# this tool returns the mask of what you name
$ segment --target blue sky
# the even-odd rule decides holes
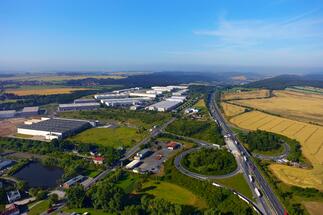
[[[248,66],[323,67],[323,0],[225,0],[221,1],[213,0],[78,0],[0,0],[0,70],[46,71],[57,70],[96,70],[171,69],[204,66]]]

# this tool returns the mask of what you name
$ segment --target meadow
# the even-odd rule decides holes
[[[258,99],[238,100],[232,101],[233,103],[260,110],[264,111],[285,117],[311,123],[323,125],[323,95],[313,94],[283,90],[273,91],[273,97],[269,98],[262,99]]]
[[[269,94],[269,90],[261,89],[256,89],[254,90],[243,91],[239,90],[232,92],[233,91],[227,92],[223,92],[221,96],[221,99],[225,101],[225,100],[229,100],[246,99],[263,98],[269,97],[270,93]]]
[[[231,118],[230,122],[241,128],[249,130],[256,130],[258,129],[283,135],[295,140],[299,141],[302,147],[302,153],[311,163],[313,167],[312,169],[304,169],[278,164],[271,164],[270,168],[278,178],[287,184],[303,187],[311,187],[323,190],[323,127],[276,116],[257,111],[251,111]]]
[[[161,198],[167,201],[183,205],[189,205],[194,206],[200,208],[207,208],[207,207],[206,203],[199,198],[190,191],[184,188],[172,183],[166,182],[161,182],[149,181],[145,183],[144,182],[141,192],[142,192],[153,195],[157,198]]]
[[[222,102],[221,105],[225,115],[229,117],[235,116],[237,115],[245,112],[246,108],[231,104],[224,102]]]
[[[0,77],[0,81],[6,81],[10,80],[19,81],[54,81],[52,82],[58,81],[77,80],[85,79],[88,78],[107,79],[107,78],[114,79],[118,79],[125,78],[125,76],[117,75],[65,75],[45,74],[40,74],[38,75],[18,75],[10,77]]]
[[[136,128],[123,127],[119,127],[115,128],[95,128],[89,129],[78,134],[68,139],[83,143],[94,143],[106,146],[117,147],[123,147],[127,148],[132,146],[140,141],[145,138],[145,133],[139,132]]]

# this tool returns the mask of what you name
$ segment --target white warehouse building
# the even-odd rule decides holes
[[[154,104],[147,107],[146,108],[146,109],[151,110],[162,112],[170,111],[174,109],[179,106],[182,102],[180,101],[172,101],[164,100],[166,101],[162,101]]]

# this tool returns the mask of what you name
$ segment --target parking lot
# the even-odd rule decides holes
[[[165,142],[158,142],[158,144],[153,144],[153,147],[151,147],[153,152],[150,156],[147,157],[142,160],[142,164],[139,167],[140,171],[143,172],[158,173],[162,165],[172,153],[174,153],[180,149],[182,144],[178,143],[178,148],[173,150],[169,149],[168,148]]]

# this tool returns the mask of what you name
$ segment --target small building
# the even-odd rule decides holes
[[[138,110],[143,108],[145,106],[141,105],[134,105],[129,108],[131,110]]]
[[[0,119],[10,118],[15,117],[16,113],[16,111],[14,110],[3,110],[5,111],[0,111]]]
[[[93,102],[91,103],[79,103],[63,104],[59,104],[58,111],[62,112],[67,111],[73,111],[90,110],[97,110],[100,106],[101,105],[97,102]]]
[[[9,203],[15,202],[16,201],[20,199],[21,198],[21,194],[20,194],[19,190],[15,190],[7,192],[7,198]]]
[[[39,113],[39,107],[37,106],[33,107],[24,107],[20,113],[20,116],[25,117],[38,115]]]
[[[20,210],[18,206],[15,204],[13,204],[11,205],[2,212],[0,212],[0,215],[18,215],[20,214]]]
[[[101,165],[102,165],[104,161],[104,157],[98,156],[94,156],[96,157],[92,157],[94,158],[92,159],[94,163],[94,164]]]
[[[179,146],[180,145],[176,142],[172,141],[166,144],[167,148],[167,149],[172,150],[174,150],[178,148]]]
[[[150,149],[144,149],[136,153],[136,156],[134,158],[135,160],[139,160],[143,159],[151,154],[151,153]]]
[[[0,170],[4,169],[8,167],[9,167],[15,163],[11,160],[3,160],[1,161],[0,159]]]
[[[132,161],[125,166],[127,170],[128,169],[133,169],[139,166],[141,165],[139,164],[143,163],[139,160],[134,160]]]
[[[197,113],[199,112],[199,110],[195,108],[189,108],[185,110],[185,112],[186,114]]]
[[[77,176],[67,181],[63,184],[63,188],[68,189],[73,186],[82,182],[85,178],[84,176],[80,175]]]

